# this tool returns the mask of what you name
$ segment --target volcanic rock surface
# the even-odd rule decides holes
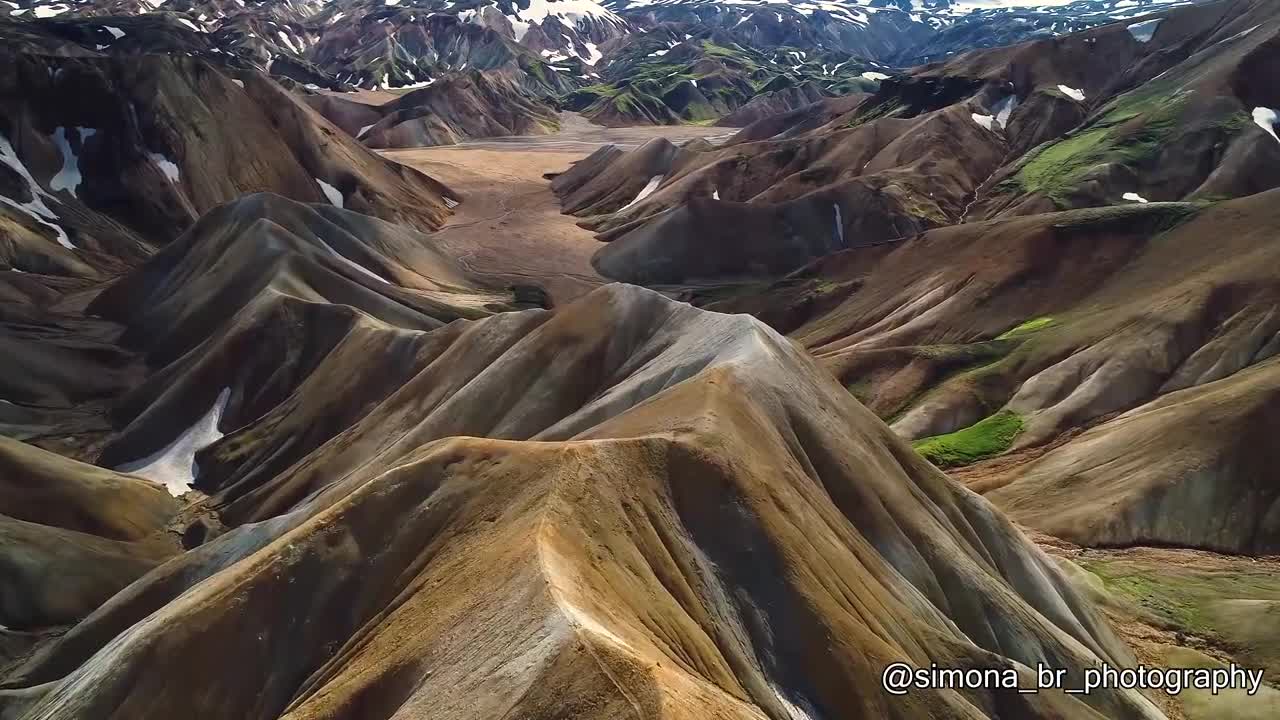
[[[1172,10],[1140,27],[1118,24],[1059,39],[980,51],[884,80],[874,96],[824,102],[757,121],[720,147],[694,142],[682,148],[600,151],[555,180],[564,208],[605,241],[593,263],[607,277],[661,286],[715,309],[752,312],[809,348],[849,389],[935,463],[952,468],[1006,455],[961,474],[1022,522],[1081,545],[1163,544],[1266,555],[1280,549],[1280,490],[1261,468],[1270,458],[1249,427],[1272,428],[1270,383],[1279,344],[1272,235],[1280,150],[1260,69],[1274,59],[1280,12],[1274,4],[1241,0]]]
[[[167,564],[117,595],[63,637],[42,647],[7,680],[6,711],[27,717],[167,717],[178,707],[193,717],[359,717],[375,704],[385,713],[417,713],[428,702],[435,717],[514,714],[531,718],[561,716],[568,702],[576,717],[677,714],[692,717],[857,711],[891,717],[1004,716],[1010,698],[986,693],[926,692],[902,702],[874,690],[884,662],[1026,666],[1046,657],[1067,668],[1129,656],[1053,565],[985,502],[931,468],[794,346],[755,320],[704,312],[635,287],[611,286],[554,312],[531,310],[455,325],[419,336],[430,356],[361,418],[287,468],[245,479],[212,499],[236,528]],[[1018,717],[1160,717],[1137,695],[1107,692],[1081,699],[1049,694],[1016,698]],[[227,414],[222,454],[239,438],[285,439],[273,417]],[[157,656],[185,658],[184,664],[154,665]],[[192,665],[220,670],[194,674],[180,668]]]
[[[1162,201],[1208,202],[1258,193],[1280,184],[1272,98],[1256,78],[1275,53],[1273,40],[1280,27],[1276,6],[1256,2],[1226,2],[1178,9],[1144,22],[1141,31],[1124,22],[1064,37],[975,52],[880,81],[878,92],[868,97],[820,103],[769,118],[720,147],[693,144],[650,193],[591,208],[569,200],[565,207],[611,244],[599,253],[597,265],[604,275],[633,282],[675,284],[742,279],[786,272],[830,251],[897,241],[927,229],[982,219]],[[644,185],[649,168],[621,180],[631,165],[624,157],[607,166],[599,156],[589,163],[603,189]]]
[[[305,202],[331,204],[427,230],[437,228],[447,214],[448,189],[423,175],[377,157],[259,72],[219,67],[200,58],[149,53],[139,56],[66,56],[26,41],[3,45],[0,77],[0,169],[0,219],[14,230],[0,250],[0,263],[22,271],[85,277],[117,272],[140,261],[214,207],[251,192],[272,192]]]
[[[868,405],[940,463],[963,464],[1013,448],[1012,461],[972,473],[974,488],[989,491],[1016,519],[1085,545],[1169,544],[1272,555],[1280,546],[1280,491],[1256,462],[1268,463],[1267,444],[1253,434],[1273,427],[1271,392],[1280,345],[1273,237],[1276,190],[1214,205],[1161,203],[1030,216],[937,229],[886,247],[852,250],[823,259],[766,291],[711,301],[714,307],[757,312],[809,348]]]
[[[900,73],[826,68],[841,48],[754,47],[754,69],[725,43],[806,35],[871,46],[870,26],[910,31],[910,3],[795,5],[801,27],[761,4],[732,11],[737,36],[717,4],[678,2],[654,6],[644,32],[621,38],[631,21],[588,2],[490,5],[269,3],[246,8],[173,0],[175,6],[111,5],[138,18],[4,20],[0,93],[0,718],[22,720],[490,718],[959,718],[1131,720],[1264,717],[1276,696],[1172,699],[1123,690],[918,689],[891,696],[880,681],[887,664],[1012,671],[1029,688],[1039,664],[1065,669],[1076,687],[1086,667],[1245,661],[1276,677],[1274,559],[1212,561],[1214,551],[1259,556],[1280,552],[1280,488],[1273,478],[1280,384],[1280,179],[1276,175],[1274,62],[1280,7],[1258,0],[1199,4],[1147,18],[1108,0],[1074,5],[1122,22],[962,55]],[[734,136],[612,144],[588,154],[584,137],[510,138],[389,154],[466,181],[465,194],[365,148],[530,131],[556,117],[536,101],[609,67],[608,54],[623,59],[596,95],[658,98],[645,112],[703,123],[736,111]],[[329,86],[423,84],[383,108],[304,87],[327,63],[350,64]],[[515,168],[503,149],[546,141],[522,152],[579,161],[555,173],[549,159]],[[598,283],[575,221],[604,241],[592,262],[601,275],[656,287]],[[540,76],[531,60],[568,68],[567,47],[592,65]],[[470,175],[447,155],[472,152],[492,165]],[[686,67],[667,80],[648,71],[667,61]],[[928,17],[951,16],[952,3],[936,0]],[[1167,560],[1197,547],[1194,564]]]

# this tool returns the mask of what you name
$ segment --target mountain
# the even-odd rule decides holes
[[[809,56],[803,51],[777,49],[769,52],[759,52],[732,42],[727,36],[702,31],[704,36],[683,35],[666,28],[658,31],[630,36],[622,47],[616,47],[603,71],[602,81],[564,96],[562,103],[566,109],[578,111],[600,125],[615,126],[715,121],[719,124],[742,124],[763,112],[791,109],[826,97],[855,90],[874,89],[885,74],[872,71],[880,66],[863,62],[843,53]],[[755,102],[755,110],[743,107]]]
[[[776,79],[838,95],[867,89],[892,66],[908,66],[976,47],[1005,45],[1036,37],[1052,37],[1168,6],[1188,4],[1189,0],[1083,0],[1067,3],[842,0],[823,3],[678,1],[635,3],[620,0],[605,7],[589,0],[492,0],[450,4],[435,0],[338,0],[334,2],[175,0],[161,4],[96,0],[57,2],[25,0],[0,7],[11,19],[64,28],[63,18],[138,15],[195,33],[201,51],[309,88],[331,90],[421,88],[451,75],[477,70],[498,76],[538,99],[566,98],[568,106],[606,125],[694,122],[725,117],[759,94],[773,95]],[[116,32],[101,30],[84,46],[113,53],[134,43],[125,28],[115,25]],[[761,102],[796,110],[794,99],[773,96]]]
[[[473,70],[441,80],[380,105],[348,100],[339,94],[312,94],[305,97],[306,102],[335,124],[370,148],[384,148],[447,145],[466,139],[554,133],[560,128],[560,122],[555,110],[548,104],[521,91],[519,86],[498,76]]]
[[[14,240],[0,249],[3,264],[20,270],[83,277],[111,275],[143,260],[209,210],[249,192],[272,192],[305,202],[325,202],[426,230],[437,228],[448,212],[449,190],[428,177],[378,157],[256,70],[222,62],[201,37],[162,17],[142,16],[111,21],[20,23],[1,23],[3,66],[0,70],[0,186],[6,199],[0,213],[15,228]],[[128,47],[106,55],[87,46],[117,33]],[[155,47],[191,47],[197,52],[153,51]]]
[[[890,65],[906,67],[973,49],[1008,45],[1038,37],[1054,37],[1164,9],[1192,5],[1196,0],[893,0],[831,0],[791,2],[787,0],[748,0],[744,2],[722,2],[718,0],[608,0],[605,5],[639,27],[667,24],[703,26],[730,35],[737,44],[758,48],[786,47],[843,52]]]
[[[1265,2],[1226,2],[1170,11],[1151,26],[1120,23],[1061,39],[973,53],[884,82],[879,92],[824,126],[830,105],[784,116],[797,129],[763,141],[753,129],[719,149],[693,145],[658,154],[602,152],[558,178],[565,207],[606,240],[594,263],[607,276],[683,287],[686,297],[716,310],[754,313],[813,352],[854,393],[927,457],[964,478],[1023,523],[1088,547],[1153,543],[1265,556],[1280,548],[1275,490],[1255,463],[1268,461],[1251,428],[1269,428],[1280,326],[1276,324],[1272,203],[1280,186],[1271,104],[1278,100],[1261,79],[1275,56],[1280,8]]]
[[[720,147],[693,146],[663,155],[666,162],[607,167],[602,156],[573,170],[575,198],[566,198],[565,208],[610,244],[597,254],[596,266],[607,276],[633,282],[668,284],[786,272],[833,251],[897,241],[933,227],[1061,210],[1162,201],[1204,202],[1249,195],[1275,186],[1278,179],[1268,158],[1276,150],[1267,112],[1275,99],[1255,88],[1270,51],[1266,42],[1275,19],[1263,8],[1219,3],[1173,11],[1165,18],[1113,24],[1075,35],[968,54],[879,81],[879,91],[819,126],[793,115],[800,128],[772,127],[774,134],[758,142],[759,130],[749,128]],[[594,192],[603,202],[579,203],[581,192]]]
[[[1025,675],[1040,656],[1075,669],[1096,661],[1128,662],[1128,654],[1051,562],[984,502],[931,468],[800,351],[756,320],[700,311],[640,288],[612,286],[557,310],[510,313],[425,333],[387,326],[367,331],[399,339],[414,363],[362,416],[350,414],[363,392],[291,408],[288,417],[310,426],[338,423],[342,433],[277,471],[253,472],[217,489],[214,501],[234,528],[146,575],[25,661],[4,684],[5,711],[23,717],[167,717],[178,705],[194,717],[357,717],[370,711],[412,713],[429,703],[436,718],[512,713],[522,717],[654,715],[673,703],[692,715],[859,711],[893,717],[994,717],[1009,700],[994,693],[927,692],[904,703],[853,689],[875,687],[884,661],[1000,664]],[[266,442],[286,449],[292,430],[248,409],[257,387],[234,384],[219,426],[226,437],[201,455],[202,483],[219,483],[224,462]],[[1015,700],[1021,717],[1158,718],[1139,694],[1116,690],[1086,696],[1020,696]],[[191,391],[232,381],[236,368],[215,363],[201,382],[169,389],[199,407]],[[354,364],[348,382],[386,384],[383,367]],[[799,658],[824,658],[822,673],[800,672]],[[156,656],[184,658],[182,663],[155,664]]]
[[[625,33],[628,23],[590,0],[555,0],[446,3],[435,0],[339,0],[335,2],[296,2],[292,0],[264,0],[232,3],[221,0],[172,0],[165,2],[87,0],[80,2],[6,4],[0,11],[11,18],[45,24],[68,18],[136,15],[166,19],[201,36],[202,41],[220,53],[296,83],[337,90],[418,87],[452,73],[473,69],[503,73],[537,95],[550,96],[568,91],[600,56],[598,46]],[[573,67],[553,71],[546,59],[552,55],[572,62]],[[99,41],[106,49],[119,39],[105,34]]]
[[[1224,720],[1273,717],[1280,698],[1280,488],[1272,471],[1280,420],[1280,119],[1280,6],[1271,0],[1230,0],[1159,9],[1107,3],[1066,5],[1088,20],[1145,12],[1074,32],[973,49],[904,69],[836,47],[771,45],[745,26],[768,23],[766,6],[747,6],[742,36],[714,16],[724,5],[677,3],[672,11],[711,19],[646,21],[666,5],[607,10],[454,5],[424,19],[418,6],[326,5],[137,5],[76,6],[121,15],[0,20],[0,570],[0,718],[11,720],[737,719]],[[942,36],[968,12],[1033,12],[986,3],[879,0],[872,5],[794,4],[806,33],[867,10],[827,37],[871,43],[865,29],[903,21]],[[1098,667],[1224,669],[1243,666],[1257,690],[1081,688]],[[566,114],[562,133],[469,144],[469,138],[550,131],[560,98],[572,98],[603,127]],[[591,59],[586,66],[534,41],[571,27]],[[895,692],[884,673],[897,663],[933,674],[933,685]],[[416,89],[368,91],[393,72]],[[1065,688],[1045,689],[1043,667],[1061,671]],[[361,52],[337,60],[342,31]],[[398,54],[425,27],[431,42]]]

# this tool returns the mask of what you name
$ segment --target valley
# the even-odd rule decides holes
[[[698,138],[725,139],[726,133],[718,128],[691,126],[673,129],[648,127],[606,128],[595,125],[572,113],[561,114],[561,130],[551,135],[519,136],[469,141],[458,145],[435,148],[384,151],[384,157],[416,168],[444,182],[464,199],[457,213],[435,234],[435,238],[470,271],[512,284],[544,284],[553,304],[567,303],[606,281],[592,268],[590,259],[599,247],[591,232],[577,226],[573,218],[560,212],[560,205],[545,176],[558,173],[607,144],[631,150],[657,137],[677,142]]]

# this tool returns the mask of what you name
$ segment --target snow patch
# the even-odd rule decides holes
[[[774,684],[769,686],[784,710],[787,720],[814,720],[805,710],[794,703],[784,695],[784,693]]]
[[[1085,101],[1086,97],[1083,91],[1064,85],[1057,85],[1058,90],[1068,97],[1080,102]]]
[[[436,78],[431,78],[426,80],[403,85],[396,86],[397,89],[404,89],[408,90],[425,88],[430,86],[436,82]]]
[[[625,210],[642,201],[654,192],[664,179],[666,175],[656,175],[650,178],[648,183],[633,200],[620,210]]]
[[[1142,204],[1147,204],[1149,201],[1137,193],[1130,192],[1123,194],[1122,199],[1132,202],[1136,202]]]
[[[845,242],[844,229],[842,219],[840,206],[837,204],[833,204],[835,228],[835,233],[839,243],[839,247],[845,247]]]
[[[891,76],[883,73],[871,71],[862,72],[861,76],[865,79],[873,81],[882,81],[891,77]],[[837,66],[837,71],[840,66]]]
[[[104,26],[104,29],[112,35],[114,39],[120,39],[126,36],[126,33],[122,30],[116,27],[110,26]]]
[[[1227,43],[1240,39],[1250,34],[1262,26],[1256,25],[1229,37],[1219,42],[1218,44]]]
[[[277,31],[277,35],[283,43],[290,51],[296,55],[301,53],[299,51],[292,41],[289,35],[282,31]]]
[[[713,191],[712,199],[716,200],[720,200],[718,189],[717,189]]]
[[[54,17],[66,12],[70,9],[69,6],[61,4],[56,4],[52,5],[46,5],[38,6],[33,9],[34,16],[38,18],[47,18]]]
[[[177,21],[190,29],[195,32],[202,32],[201,29],[189,20],[188,19],[179,17]]]
[[[322,240],[317,241],[332,255],[344,264],[359,272],[384,284],[391,284],[389,281],[358,263],[344,256]]]
[[[533,24],[542,24],[552,17],[567,27],[575,28],[580,21],[590,18],[622,28],[628,26],[620,17],[591,0],[560,0],[553,2],[546,0],[529,0],[529,7],[522,9],[517,8],[513,15],[508,18],[513,29],[514,39],[519,43]]]
[[[219,394],[212,407],[194,424],[165,447],[146,457],[126,463],[115,468],[117,471],[137,475],[162,484],[173,496],[179,496],[189,491],[199,472],[195,457],[197,452],[213,444],[225,435],[218,429],[231,396],[231,388],[225,387]]]
[[[994,109],[996,123],[1003,129],[1007,129],[1012,112],[1019,106],[1017,94],[1009,96],[996,105]]]
[[[357,139],[361,138],[371,129],[376,125],[376,123],[361,127],[356,136]]]
[[[147,156],[162,172],[171,183],[178,184],[180,177],[180,168],[173,162],[161,153],[148,152]]]
[[[1153,37],[1158,27],[1163,22],[1162,18],[1155,19],[1133,24],[1127,26],[1128,30],[1135,40],[1144,44],[1149,42]]]
[[[76,190],[82,181],[78,158],[67,137],[66,128],[57,127],[52,137],[53,141],[58,147],[63,159],[63,166],[50,182],[50,189],[54,191],[67,190],[73,197],[77,196]],[[82,149],[85,141],[96,133],[95,129],[77,127]]]
[[[1280,135],[1278,137],[1274,127],[1278,118],[1277,111],[1271,108],[1257,107],[1252,112],[1252,116],[1255,123],[1273,137],[1280,141]]]
[[[45,198],[52,199],[54,198],[37,183],[19,157],[6,136],[0,133],[0,162],[14,170],[27,184],[32,200],[22,203],[0,194],[0,202],[25,213],[41,224],[51,228],[55,231],[59,244],[68,249],[75,249],[64,229],[53,221],[57,219],[57,215],[43,202]]]
[[[245,87],[245,83],[242,80],[236,79],[232,79],[233,84],[234,83],[242,89],[246,88]]]
[[[972,118],[975,123],[988,130],[993,130],[995,120],[994,116],[977,113],[973,113]]]
[[[337,188],[318,178],[314,178],[329,202],[340,209],[344,207],[344,196]]]

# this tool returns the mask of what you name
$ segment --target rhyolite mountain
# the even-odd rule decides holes
[[[271,192],[308,203],[328,203],[430,232],[441,224],[453,199],[446,187],[422,174],[376,156],[255,68],[225,62],[220,53],[169,51],[185,42],[198,49],[202,37],[160,16],[113,19],[0,24],[0,185],[4,199],[0,211],[11,230],[0,252],[0,264],[24,271],[75,277],[109,275],[145,259],[215,207],[252,192]],[[109,54],[85,46],[116,36],[124,47]]]
[[[513,288],[471,268],[470,254],[437,234],[463,195],[356,142],[348,119],[163,11],[127,17],[0,22],[0,619],[0,718],[24,720],[658,719],[1163,720],[1168,699],[1126,690],[921,689],[893,697],[881,685],[887,664],[1004,670],[1033,687],[1038,664],[1064,669],[1073,688],[1087,668],[1153,661],[1125,643],[1134,628],[1108,622],[1117,589],[1135,588],[1185,624],[1140,625],[1165,646],[1201,648],[1209,665],[1230,656],[1204,629],[1228,617],[1243,638],[1266,638],[1277,603],[1222,572],[1170,597],[1157,577],[1117,582],[1045,553],[1022,527],[1095,548],[1144,544],[1258,555],[1280,552],[1280,492],[1274,473],[1280,401],[1280,185],[1275,82],[1280,9],[1272,0],[1225,0],[957,57],[835,89],[820,82],[776,84],[732,110],[746,126],[724,143],[652,141],[630,152],[608,146],[550,179],[565,208],[601,234],[600,272],[656,287],[613,283],[547,309],[535,287]],[[506,71],[451,73],[401,98],[373,125],[384,138],[435,139],[513,122],[538,106],[492,114],[523,82]],[[1274,686],[1257,696],[1187,697],[1196,718],[1272,717]],[[782,63],[777,50],[708,35],[702,59],[734,44]],[[1275,645],[1250,642],[1250,665],[1266,666]],[[462,117],[458,108],[492,89],[493,102]],[[279,5],[278,26],[315,8]]]
[[[216,50],[249,61],[260,69],[308,85],[333,89],[420,87],[447,74],[472,69],[505,73],[537,95],[556,95],[572,87],[601,56],[598,47],[626,32],[628,23],[590,0],[523,1],[447,3],[438,0],[303,2],[286,1],[240,2],[176,0],[167,3],[123,2],[38,3],[19,7],[0,5],[0,12],[17,21],[144,14],[164,17],[199,34]],[[553,69],[547,61],[551,55],[574,60],[571,68]]]
[[[606,0],[604,4],[632,23],[645,28],[660,24],[695,25],[729,34],[741,45],[759,48],[788,47],[809,50],[839,51],[887,64],[903,67],[973,49],[1006,45],[1038,37],[1054,37],[1159,10],[1194,4],[1195,0],[1075,0],[1045,2],[1040,0],[736,0],[727,3],[716,0]]]
[[[752,318],[702,311],[638,287],[610,286],[554,311],[526,310],[431,327],[362,313],[329,297],[296,298],[289,316],[317,321],[281,368],[270,354],[289,334],[256,334],[249,319],[229,318],[198,353],[186,353],[130,394],[129,411],[139,415],[102,456],[106,463],[156,456],[153,448],[213,417],[213,444],[197,449],[194,481],[226,528],[178,516],[142,475],[109,471],[58,459],[15,442],[0,445],[9,475],[58,472],[60,495],[84,505],[109,486],[149,500],[131,533],[74,534],[93,519],[32,513],[20,496],[0,494],[5,522],[25,529],[4,553],[27,558],[53,553],[71,570],[110,551],[138,559],[131,566],[99,564],[101,580],[51,592],[38,573],[5,576],[26,603],[1,605],[7,634],[26,644],[0,683],[0,709],[18,718],[208,718],[367,718],[367,711],[452,718],[510,714],[530,718],[666,717],[674,705],[686,717],[824,716],[849,710],[893,718],[1009,717],[1003,693],[923,691],[903,701],[877,689],[886,662],[1000,665],[1025,677],[1040,657],[1077,672],[1093,662],[1132,663],[1132,656],[1058,568],[983,500],[930,466],[792,343]],[[240,283],[199,269],[215,252],[260,253],[266,238],[237,238],[229,219],[263,216],[306,221],[307,207],[251,199],[211,214],[180,242],[190,247],[185,261],[175,246],[107,291],[124,324],[143,331],[153,306],[176,336],[213,327],[189,303]],[[1048,694],[1017,699],[1017,718],[1162,718],[1136,692],[1108,691],[1082,697]],[[166,523],[181,528],[189,549],[145,545]],[[154,471],[167,480],[192,465],[188,459]],[[800,670],[803,658],[820,658],[819,673]],[[59,636],[41,634],[57,624],[75,623]]]
[[[468,139],[509,136],[550,134],[559,130],[560,121],[555,109],[549,104],[525,92],[516,84],[498,75],[471,70],[444,79],[381,104],[371,104],[349,99],[338,93],[317,93],[306,95],[303,100],[336,125],[371,148],[392,148],[449,145]]]
[[[15,718],[309,718],[518,716],[532,718],[827,716],[850,711],[891,718],[1009,717],[1065,717],[1158,720],[1163,716],[1135,691],[1009,697],[1001,691],[924,691],[903,702],[880,690],[880,669],[889,662],[1006,667],[1030,684],[1033,665],[1046,659],[1079,675],[1088,665],[1134,663],[1133,655],[1061,569],[990,505],[931,466],[799,347],[754,318],[703,311],[638,286],[610,285],[552,310],[531,306],[444,250],[430,235],[460,198],[434,180],[379,158],[263,74],[184,55],[52,54],[28,38],[6,50],[0,289],[0,583],[0,715]]]
[[[593,263],[605,276],[659,286],[717,311],[753,313],[806,347],[857,396],[929,459],[944,467],[970,466],[962,476],[1022,523],[1090,547],[1156,544],[1265,555],[1280,552],[1280,490],[1264,467],[1275,459],[1258,433],[1274,430],[1280,343],[1274,209],[1280,183],[1276,88],[1267,78],[1280,55],[1280,6],[1259,0],[1237,0],[1184,7],[1059,38],[973,52],[885,79],[874,94],[829,100],[758,121],[721,146],[656,142],[630,153],[605,148],[554,179],[564,207],[605,240]]]
[[[558,97],[589,86],[616,99],[592,109],[589,115],[607,123],[658,123],[726,116],[782,75],[799,84],[811,83],[838,94],[861,89],[863,72],[910,65],[977,47],[1004,45],[1035,37],[1053,37],[1168,6],[1188,4],[1189,0],[1089,0],[1045,6],[1030,2],[975,3],[940,1],[849,0],[826,2],[720,2],[697,0],[643,3],[621,0],[603,5],[587,0],[398,0],[336,0],[332,2],[185,0],[165,2],[85,0],[62,2],[0,2],[0,13],[18,21],[147,14],[200,34],[209,49],[301,85],[332,90],[418,88],[467,69],[496,73],[538,98]],[[638,68],[649,83],[630,92],[618,80],[639,67],[637,52],[648,55],[692,38],[717,45],[708,62],[734,65],[731,79],[707,92],[651,83],[667,63]],[[674,71],[696,79],[717,68],[708,67]],[[103,36],[93,45],[111,48],[125,37]],[[705,47],[676,53],[696,62]],[[586,108],[583,97],[575,96],[570,103]]]

